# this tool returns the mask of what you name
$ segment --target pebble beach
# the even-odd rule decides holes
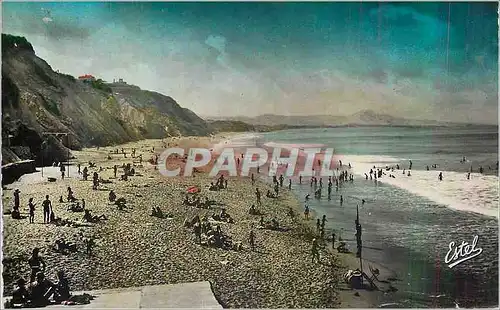
[[[72,290],[90,290],[200,281],[209,281],[216,297],[223,307],[282,308],[311,308],[338,307],[341,303],[338,292],[344,267],[337,256],[326,250],[321,251],[321,263],[311,263],[311,241],[315,236],[311,223],[303,220],[301,203],[284,186],[278,199],[262,198],[263,205],[257,207],[267,221],[276,218],[285,231],[277,231],[257,228],[261,216],[249,215],[247,210],[255,201],[255,187],[263,193],[272,187],[258,180],[253,187],[250,178],[229,178],[228,188],[218,191],[208,191],[208,185],[216,180],[202,171],[190,177],[164,177],[147,161],[153,155],[152,148],[158,151],[168,142],[169,146],[192,147],[208,147],[222,137],[187,137],[158,140],[146,140],[118,146],[88,149],[73,152],[75,165],[80,162],[83,168],[89,160],[96,163],[96,168],[89,168],[90,176],[102,166],[104,170],[98,176],[111,182],[100,186],[99,190],[93,190],[91,176],[87,182],[77,175],[61,180],[60,175],[55,182],[42,181],[35,183],[21,180],[3,189],[3,211],[13,208],[13,189],[19,188],[21,192],[21,213],[27,217],[27,201],[32,196],[37,206],[34,224],[29,224],[28,218],[16,220],[7,215],[3,215],[4,296],[10,293],[17,277],[29,278],[28,259],[33,248],[38,247],[47,264],[46,275],[53,279],[58,270],[63,270],[68,276]],[[243,250],[228,250],[197,244],[192,229],[182,227],[185,219],[212,214],[220,210],[222,205],[234,220],[234,224],[220,223],[223,233],[232,237],[233,242],[242,242]],[[66,197],[68,185],[72,188],[75,198],[86,200],[86,207],[95,215],[104,215],[109,219],[86,227],[72,227],[43,224],[41,203],[45,195],[50,195],[56,216],[74,221],[80,221],[84,213],[67,211],[67,202],[59,203],[59,196]],[[186,188],[194,185],[201,188],[201,196],[217,202],[220,206],[209,210],[183,205]],[[137,155],[143,154],[142,166],[135,158],[135,169],[138,174],[125,181],[114,179],[112,166],[134,162],[129,153],[134,147]],[[56,240],[61,238],[77,244],[77,253],[61,254],[52,249]],[[123,197],[127,200],[127,208],[120,210],[108,201],[109,190],[114,190],[118,198]],[[92,255],[85,254],[84,237],[94,237],[96,242]],[[150,216],[152,207],[159,207],[173,218],[159,218]],[[255,234],[256,250],[252,252],[247,239],[253,225]],[[128,157],[110,152],[122,148],[128,153]],[[294,220],[287,214],[291,206],[298,215]],[[118,168],[118,178],[124,169]]]

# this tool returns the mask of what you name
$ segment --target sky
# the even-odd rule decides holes
[[[56,70],[77,76],[89,73],[108,81],[121,77],[129,83],[173,97],[180,105],[202,116],[254,116],[262,114],[301,115],[349,115],[365,109],[406,118],[498,124],[498,8],[496,3],[382,2],[349,2],[345,3],[283,2],[76,2],[33,3],[3,2],[3,32],[25,36],[32,44],[37,55],[45,60]]]

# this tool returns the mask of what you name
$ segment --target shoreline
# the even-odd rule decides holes
[[[311,199],[312,210],[318,208],[318,214],[327,214],[329,222],[327,228],[347,233],[349,247],[355,249],[354,225],[348,225],[355,219],[356,201],[349,202],[349,198],[363,197],[367,200],[361,219],[365,222],[363,244],[367,249],[362,256],[379,263],[372,265],[381,271],[385,269],[391,273],[400,274],[388,285],[397,289],[393,297],[382,296],[382,301],[379,294],[374,294],[371,304],[390,304],[394,306],[402,306],[400,301],[408,307],[455,307],[458,303],[459,307],[490,306],[495,302],[490,297],[496,294],[482,288],[493,280],[466,280],[472,277],[484,278],[490,268],[498,269],[489,263],[489,259],[496,259],[498,234],[492,235],[497,225],[497,217],[488,217],[480,212],[476,213],[465,212],[454,208],[437,205],[431,201],[422,200],[413,194],[403,192],[406,189],[382,182],[389,177],[384,177],[377,187],[374,183],[357,178],[353,186],[349,185],[338,193],[334,193],[333,201]],[[471,227],[482,226],[482,236],[492,238],[491,242],[482,242],[485,257],[463,267],[451,269],[434,262],[445,257],[448,243],[453,240],[462,240],[469,241],[469,230],[450,231],[437,238],[437,242],[427,243],[435,251],[431,250],[430,257],[426,256],[421,245],[406,246],[394,242],[393,237],[403,233],[400,240],[411,240],[411,234],[425,236],[429,226],[435,226],[440,223],[446,223],[443,231],[447,231],[446,227],[455,227],[457,221],[470,223]],[[310,191],[307,177],[301,186],[293,186],[299,200]],[[409,202],[421,201],[419,209],[406,208],[400,210],[399,205],[404,206]],[[338,207],[338,194],[344,194],[344,198],[348,197],[348,203]],[[397,202],[392,206],[388,206],[380,195],[388,195],[387,201]],[[420,231],[411,219],[418,217],[429,220],[419,220]],[[350,260],[354,270],[359,264],[355,258],[353,263],[351,257],[346,257],[345,260]],[[342,159],[346,164],[350,156],[345,154]],[[387,223],[393,227],[382,226],[377,223]],[[427,172],[415,170],[416,175]],[[490,174],[485,174],[483,178],[491,178]],[[410,258],[409,253],[418,256]],[[445,172],[448,179],[452,176]],[[355,169],[350,172],[357,175]],[[438,276],[442,273],[443,280]],[[363,261],[363,267],[368,265]],[[417,276],[423,274],[423,279]],[[346,300],[353,300],[347,296]],[[471,178],[478,177],[473,174]],[[478,294],[477,298],[471,297]],[[403,199],[393,199],[398,197]]]
[[[117,146],[86,149],[75,153],[78,162],[86,163],[89,159],[106,168],[99,175],[113,183],[100,185],[105,190],[91,191],[91,182],[72,177],[52,183],[45,182],[32,186],[13,183],[6,188],[21,188],[21,211],[24,216],[28,197],[34,197],[38,207],[44,194],[49,194],[54,205],[54,211],[58,217],[76,220],[82,216],[65,210],[67,203],[59,204],[57,197],[66,194],[66,187],[71,186],[77,198],[85,198],[87,205],[94,215],[105,214],[109,220],[91,227],[75,228],[41,224],[39,207],[35,212],[35,224],[28,224],[27,219],[16,220],[4,215],[4,258],[8,258],[4,268],[5,280],[4,293],[10,293],[13,282],[18,276],[27,276],[29,271],[26,261],[32,248],[39,245],[48,266],[47,275],[51,279],[58,269],[64,269],[69,278],[72,290],[88,290],[209,280],[216,296],[224,307],[335,307],[339,305],[338,296],[335,292],[341,272],[337,266],[336,259],[325,253],[324,264],[310,264],[309,228],[300,221],[294,222],[286,216],[286,210],[293,205],[300,209],[299,202],[290,194],[285,194],[281,199],[271,200],[263,198],[266,220],[276,217],[282,226],[290,228],[288,232],[255,229],[258,252],[249,251],[246,238],[252,224],[258,223],[259,218],[247,214],[248,209],[254,199],[253,189],[248,178],[229,178],[229,188],[218,192],[209,192],[204,189],[213,179],[200,172],[191,177],[163,178],[143,157],[143,168],[135,167],[142,176],[133,176],[127,181],[119,181],[112,178],[112,165],[131,161],[130,157],[110,154]],[[193,183],[201,187],[204,196],[225,203],[227,211],[235,220],[235,224],[221,224],[222,230],[244,245],[243,251],[229,251],[196,245],[191,231],[182,228],[183,220],[198,214],[203,215],[208,211],[182,205],[183,191]],[[62,255],[51,250],[56,238],[64,238],[77,244],[80,251],[74,254]],[[118,197],[125,197],[130,210],[119,211],[107,202],[108,189],[114,189]],[[79,234],[97,237],[93,257],[83,255],[83,245]],[[152,143],[158,148],[162,141],[146,140],[127,144],[136,146],[139,154],[146,154]],[[172,220],[149,217],[151,206],[160,206],[162,211],[174,214]],[[4,190],[3,205],[5,210],[11,207],[11,190]],[[187,144],[205,144],[213,142],[206,139],[187,137]],[[268,185],[257,182],[263,193]],[[107,154],[113,156],[112,160],[105,159]]]

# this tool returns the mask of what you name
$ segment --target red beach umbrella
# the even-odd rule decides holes
[[[197,193],[201,190],[196,186],[191,186],[185,191],[188,193]]]

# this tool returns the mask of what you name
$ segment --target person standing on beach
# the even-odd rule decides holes
[[[253,172],[251,175],[251,180],[253,186],[255,184],[255,180]]]
[[[327,222],[328,222],[326,218],[326,215],[323,215],[321,225],[322,229],[324,229],[326,221]]]
[[[310,206],[306,205],[305,206],[304,212],[305,220],[309,220],[309,214],[310,212],[309,207]]]
[[[439,181],[442,181],[443,179],[443,174],[444,173],[440,172],[438,177]]]
[[[332,232],[332,249],[335,249],[335,234],[336,233]]]
[[[261,200],[261,194],[258,188],[256,188],[256,193],[255,191],[257,203],[260,205],[262,205]]]
[[[341,194],[340,199],[340,204],[342,207],[343,203],[343,197]]]
[[[299,175],[299,184],[302,184],[302,177],[303,176]]]
[[[311,250],[312,254],[312,263],[314,263],[316,258],[318,262],[320,262],[319,247],[316,239],[314,238],[312,241],[312,246]]]
[[[34,248],[32,252],[32,256],[29,258],[28,263],[31,269],[30,282],[31,283],[35,282],[36,275],[38,272],[42,272],[45,270],[46,266],[45,262],[42,257],[39,256],[39,248]]]
[[[409,170],[413,169],[412,168],[412,162],[413,161],[409,160]]]
[[[79,162],[77,166],[78,168],[78,173],[80,176],[81,172],[81,165]]]
[[[194,228],[193,228],[197,244],[201,244],[201,224],[198,218],[198,221],[194,224]]]
[[[48,224],[49,222],[50,224],[50,214],[52,210],[52,205],[50,200],[49,199],[49,195],[46,195],[46,199],[42,202],[44,218],[44,223]]]
[[[35,204],[33,202],[33,198],[29,198],[28,206],[29,210],[29,223],[34,223],[34,218]]]
[[[97,190],[98,188],[99,177],[97,172],[94,172],[93,175],[93,190]]]
[[[320,220],[318,217],[316,225],[317,229],[317,234],[321,233],[320,232],[321,226]]]
[[[114,165],[113,169],[114,173],[114,177],[116,180],[117,176],[117,165]]]
[[[288,189],[291,190],[292,186],[292,181],[293,180],[289,179]]]
[[[470,180],[470,172],[468,172],[467,175],[467,180]]]
[[[283,175],[280,175],[279,179],[280,187],[283,187],[284,178]]]
[[[60,165],[60,169],[61,175],[62,180],[64,180],[65,173],[65,169],[64,164],[61,163]]]
[[[14,192],[14,211],[19,212],[20,204],[20,193],[19,189],[16,189]]]
[[[251,229],[249,236],[249,243],[252,251],[256,250],[255,249],[255,235],[253,229]]]
[[[87,181],[88,175],[88,168],[86,167],[84,167],[83,172],[83,180]]]

